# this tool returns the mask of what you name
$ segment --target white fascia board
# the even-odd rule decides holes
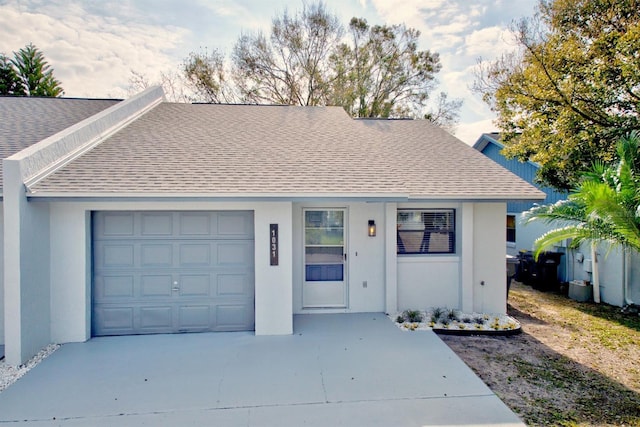
[[[479,196],[471,195],[440,195],[436,196],[409,196],[409,202],[431,202],[435,201],[444,202],[499,202],[522,201],[528,201],[534,202],[546,199],[546,195],[539,196],[523,195],[500,196],[494,195]]]
[[[408,200],[408,194],[392,193],[89,193],[45,192],[38,192],[34,193],[27,193],[27,197],[32,201],[41,200],[72,200],[76,201],[85,200],[95,201],[100,200],[108,201],[113,200],[125,201],[130,200],[142,200],[146,201],[161,200],[174,200],[178,201],[187,200],[268,201],[289,201],[332,200],[336,199],[358,201],[384,201],[403,202]]]
[[[20,162],[20,173],[23,181],[27,186],[32,185],[64,166],[101,142],[128,123],[139,117],[162,102],[164,98],[164,93],[161,87],[152,87],[131,98],[118,103],[35,144],[9,157],[5,161]]]

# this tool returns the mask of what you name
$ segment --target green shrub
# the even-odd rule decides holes
[[[414,310],[407,310],[403,312],[403,317],[407,319],[410,322],[422,322],[423,318],[422,313],[421,315],[420,311]]]

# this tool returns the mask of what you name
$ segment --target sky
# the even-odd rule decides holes
[[[0,52],[9,56],[31,42],[42,51],[65,91],[64,97],[127,98],[132,70],[144,75],[151,81],[158,80],[160,72],[177,72],[180,63],[192,52],[215,49],[229,55],[240,33],[269,32],[272,17],[281,15],[285,10],[293,13],[302,9],[303,0],[0,0]],[[509,26],[516,20],[533,14],[537,0],[325,0],[326,9],[338,16],[345,25],[353,17],[363,17],[371,24],[404,24],[421,32],[419,49],[440,53],[442,69],[437,76],[439,85],[435,93],[443,91],[451,98],[463,98],[460,120],[455,136],[472,145],[483,133],[497,130],[492,121],[495,116],[477,94],[471,91],[478,59],[492,60],[516,48]]]

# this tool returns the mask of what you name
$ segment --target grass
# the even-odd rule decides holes
[[[524,333],[513,337],[441,337],[489,386],[513,410],[529,425],[560,426],[640,426],[640,316],[622,313],[619,308],[603,304],[579,303],[557,294],[540,292],[514,282],[509,295],[509,314],[519,320]]]

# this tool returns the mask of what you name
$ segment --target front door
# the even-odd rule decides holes
[[[346,209],[304,209],[304,263],[303,308],[347,308],[347,286],[345,265],[346,261],[346,244],[345,239]]]

